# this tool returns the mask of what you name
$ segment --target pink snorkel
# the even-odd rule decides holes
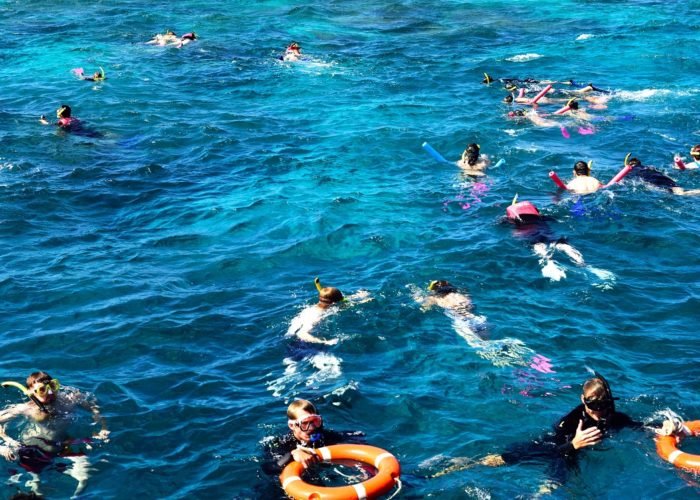
[[[575,100],[575,98],[573,98],[568,101],[566,105],[553,113],[553,114],[557,115],[561,115],[571,110],[572,109],[571,105]]]
[[[686,168],[686,166],[680,156],[675,156],[674,159],[674,164],[681,170],[685,170]]]

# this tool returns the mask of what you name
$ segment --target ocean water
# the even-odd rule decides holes
[[[642,421],[669,407],[689,419],[698,418],[699,360],[698,198],[676,196],[629,182],[581,200],[558,193],[546,173],[555,169],[566,180],[576,159],[593,160],[593,175],[607,181],[618,171],[627,152],[668,172],[685,188],[700,188],[699,171],[672,171],[672,156],[700,143],[699,94],[695,49],[700,40],[699,1],[316,1],[59,1],[17,0],[0,2],[2,77],[0,173],[1,379],[20,381],[37,368],[97,396],[112,432],[111,441],[89,452],[93,469],[85,498],[280,498],[278,482],[260,471],[263,439],[286,431],[285,405],[298,396],[314,401],[332,429],[364,431],[368,442],[394,452],[404,468],[400,498],[508,498],[533,496],[549,477],[546,463],[529,463],[497,469],[477,468],[428,479],[452,457],[479,457],[541,434],[576,404],[589,366],[607,376],[623,411]],[[625,431],[582,455],[581,466],[552,497],[686,497],[698,493],[695,478],[658,458],[650,432]],[[634,118],[596,122],[594,134],[578,134],[578,125],[566,122],[568,133],[507,119],[502,84],[481,85],[484,71],[494,76],[581,81],[614,91],[607,109],[591,111],[601,116]],[[559,251],[552,256],[566,277],[549,279],[529,244],[500,219],[516,193],[556,220],[549,226],[582,253],[588,267],[578,267]],[[285,336],[292,318],[316,299],[315,277],[348,293],[364,288],[375,299],[327,317],[315,333],[339,343],[312,350]],[[474,343],[460,323],[437,309],[423,311],[413,298],[433,279],[447,279],[470,294],[490,344]],[[457,159],[468,142],[479,142],[484,153],[507,162],[474,185],[453,166],[437,163],[420,148],[425,140],[449,159]],[[65,102],[95,135],[67,134],[37,122]],[[503,360],[491,347],[507,345],[551,359],[552,374]],[[153,34],[169,29],[198,32],[200,39],[180,50],[144,45]],[[76,482],[53,470],[42,475],[42,489],[48,498],[69,498]],[[298,40],[309,59],[293,65],[276,59],[291,40]],[[108,80],[97,84],[77,80],[70,71],[81,66],[89,74],[103,66]],[[25,487],[25,477],[0,487],[3,498]],[[4,391],[3,404],[19,403],[17,391]]]

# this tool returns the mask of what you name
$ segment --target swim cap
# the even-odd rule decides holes
[[[507,219],[518,222],[522,221],[524,216],[535,217],[540,218],[540,213],[534,204],[528,201],[523,201],[511,205],[507,207],[506,212]]]

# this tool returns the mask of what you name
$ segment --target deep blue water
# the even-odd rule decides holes
[[[582,201],[558,194],[546,174],[553,169],[566,179],[576,159],[593,159],[594,176],[607,181],[619,170],[626,152],[668,172],[685,188],[700,188],[698,171],[672,171],[672,156],[699,142],[697,47],[700,40],[699,1],[558,1],[244,2],[24,1],[0,2],[2,77],[0,175],[1,378],[21,381],[34,369],[44,369],[66,383],[96,394],[112,431],[112,441],[91,451],[94,470],[85,495],[97,498],[275,498],[282,490],[258,468],[263,438],[285,432],[285,406],[297,396],[313,400],[332,428],[362,430],[370,443],[393,451],[405,472],[402,498],[532,497],[548,476],[546,464],[526,464],[497,469],[479,468],[426,480],[449,456],[482,456],[538,435],[576,404],[588,365],[607,376],[623,410],[641,421],[668,407],[693,420],[700,415],[697,327],[699,317],[698,198],[675,196],[630,182]],[[686,497],[697,492],[693,477],[658,459],[650,433],[627,431],[582,456],[580,471],[554,493],[554,497]],[[581,135],[569,124],[570,136],[506,119],[501,85],[482,86],[483,71],[495,76],[588,81],[614,92],[604,116],[634,115],[634,120],[599,122],[593,135]],[[491,339],[513,338],[552,360],[554,375],[494,364],[470,347],[440,310],[421,311],[411,294],[442,277],[468,291]],[[557,283],[545,278],[529,245],[498,221],[516,193],[556,220],[550,227],[580,250],[589,265],[614,273],[603,279],[557,255],[568,276]],[[312,365],[285,335],[292,317],[315,300],[314,276],[347,292],[366,288],[375,300],[344,310],[321,324],[317,335],[341,341],[321,350],[322,370]],[[478,197],[454,166],[437,164],[420,147],[425,140],[452,160],[472,141],[506,165],[489,171]],[[100,138],[67,134],[37,123],[64,102]],[[200,40],[179,50],[142,43],[166,29],[197,32]],[[54,472],[45,474],[41,484],[48,498],[70,497],[75,482]],[[275,59],[292,39],[300,42],[310,61],[287,65]],[[102,65],[109,79],[97,85],[75,79],[72,68],[95,72]],[[15,391],[3,393],[7,404],[19,402]],[[4,484],[3,497],[18,488]]]

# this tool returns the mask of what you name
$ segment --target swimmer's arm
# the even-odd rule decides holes
[[[435,305],[437,304],[437,302],[433,296],[429,296],[424,299],[421,304],[421,310],[425,312],[426,311],[430,309]]]
[[[297,317],[293,319],[287,333],[288,337],[293,335],[303,341],[313,343],[319,343],[329,345],[333,345],[338,343],[338,339],[326,340],[315,337],[310,334],[312,330],[320,320],[320,318],[315,321],[306,321],[298,315]]]
[[[327,340],[316,337],[310,334],[310,329],[306,329],[295,332],[295,335],[301,340],[307,342],[313,343],[317,343],[329,345],[334,345],[338,343],[338,339]]]
[[[370,293],[366,290],[358,290],[357,292],[349,296],[345,297],[346,300],[354,304],[359,304],[374,300],[370,295]]]
[[[101,439],[106,439],[109,434],[109,431],[106,423],[106,419],[101,415],[99,407],[94,401],[89,401],[87,397],[83,396],[78,404],[84,409],[90,412],[92,416],[94,424],[100,424],[100,432],[95,433],[94,437]]]
[[[46,118],[45,115],[41,115],[39,121],[42,125],[48,125],[50,124]]]
[[[22,414],[26,411],[26,404],[17,404],[19,405],[14,405],[0,412],[0,437],[4,442],[7,445],[11,447],[19,447],[20,443],[8,436],[5,430],[5,423],[10,421],[16,417]]]

